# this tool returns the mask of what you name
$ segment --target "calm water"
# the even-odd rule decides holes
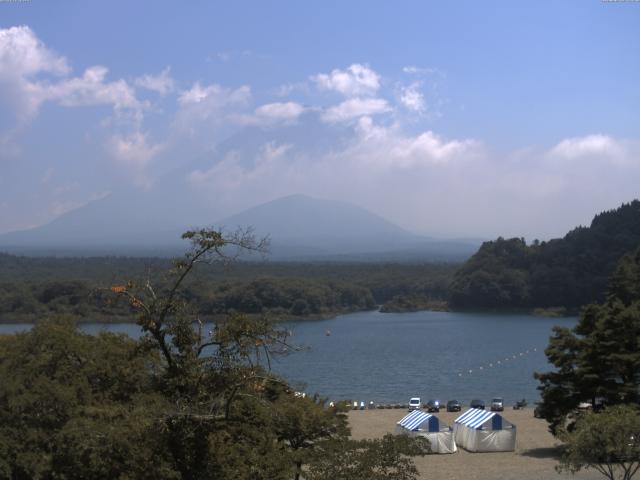
[[[292,331],[291,341],[308,349],[277,360],[273,365],[274,370],[309,393],[317,392],[332,399],[352,399],[382,402],[408,402],[408,397],[436,398],[442,401],[455,398],[467,405],[472,398],[484,399],[487,403],[494,396],[503,396],[508,405],[523,397],[532,402],[538,398],[533,371],[546,371],[549,367],[543,352],[554,325],[573,326],[577,319],[553,319],[523,315],[429,312],[394,314],[365,312],[340,316],[329,320],[285,323],[283,327]],[[129,324],[87,324],[82,328],[91,334],[100,330],[124,332],[136,338],[139,334],[138,326]],[[0,325],[0,333],[26,329],[27,325]]]

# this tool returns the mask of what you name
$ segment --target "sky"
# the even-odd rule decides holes
[[[640,197],[640,3],[631,1],[473,1],[173,2],[0,0],[0,233],[40,226],[70,211],[115,195],[131,195],[133,204],[147,194],[163,212],[179,195],[210,206],[204,224],[278,197],[298,193],[356,203],[413,232],[440,237],[558,237],[579,224],[588,224],[594,214]],[[167,224],[179,222],[180,212],[167,216]]]

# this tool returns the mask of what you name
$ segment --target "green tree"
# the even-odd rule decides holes
[[[272,415],[275,429],[280,440],[286,443],[291,452],[291,459],[295,466],[295,480],[298,480],[303,472],[303,466],[310,462],[314,454],[314,450],[320,441],[336,438],[346,440],[349,434],[349,430],[347,425],[346,406],[338,406],[326,408],[326,401],[316,396],[312,398],[297,396],[292,397],[282,397],[275,402]]]
[[[600,403],[610,404],[637,403],[640,398],[640,299],[637,282],[640,277],[640,249],[633,254],[623,257],[612,279],[610,291],[606,303],[589,305],[584,311],[577,325],[572,329],[556,327],[545,352],[550,362],[557,368],[554,372],[536,373],[542,397],[541,414],[550,424],[551,432],[556,433],[565,423],[581,401],[590,401],[594,406]]]
[[[563,307],[576,311],[586,304],[605,301],[608,279],[614,271],[617,263],[624,254],[635,249],[640,243],[640,200],[635,200],[614,210],[601,213],[595,216],[589,227],[578,227],[569,232],[562,238],[537,243],[527,246],[523,239],[498,239],[484,244],[456,273],[450,286],[451,302],[454,307],[471,308],[508,308]]]
[[[104,333],[95,336],[79,333],[71,321],[60,319],[37,324],[30,332],[0,337],[0,477],[18,480],[51,478],[55,471],[62,478],[121,478],[127,475],[138,478],[175,478],[163,457],[161,446],[156,442],[157,412],[169,407],[164,398],[155,391],[154,374],[160,367],[159,358],[155,351],[141,351],[135,341],[124,336]]]
[[[580,418],[571,432],[563,430],[559,436],[564,442],[564,448],[557,470],[575,473],[583,469],[594,469],[610,480],[631,480],[640,468],[640,413],[637,406],[617,406],[606,408],[602,413],[589,413]]]
[[[343,439],[335,439],[322,442],[315,451],[313,459],[305,476],[308,480],[413,480],[417,478],[418,472],[411,457],[426,455],[430,450],[427,440],[419,437],[415,438],[404,435],[395,436],[388,434],[381,439],[353,440]]]
[[[376,475],[368,478],[413,478],[416,469],[409,456],[421,452],[416,443],[402,437],[368,442],[351,441],[343,410],[328,407],[318,398],[299,399],[285,382],[270,372],[271,357],[287,346],[287,332],[274,327],[266,318],[233,315],[207,326],[198,318],[199,297],[186,289],[186,280],[200,262],[233,260],[238,250],[264,251],[265,242],[256,241],[249,231],[227,236],[214,229],[186,232],[183,237],[191,241],[192,248],[163,279],[114,285],[110,290],[117,299],[126,300],[144,334],[139,341],[113,334],[83,335],[70,320],[38,323],[31,331],[0,338],[0,478],[23,479],[182,479],[287,480],[311,470],[317,452],[322,451],[325,463],[342,462],[342,453],[329,447],[336,441],[354,454],[349,464],[359,472],[373,471]]]

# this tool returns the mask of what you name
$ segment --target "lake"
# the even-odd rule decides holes
[[[272,366],[274,371],[282,375],[299,388],[311,394],[317,392],[332,399],[348,399],[381,402],[407,402],[410,396],[420,396],[425,403],[428,398],[438,398],[441,402],[454,398],[467,405],[473,397],[489,402],[493,396],[502,396],[508,405],[524,397],[531,403],[539,398],[532,372],[550,369],[544,353],[553,325],[571,327],[576,324],[577,318],[549,318],[526,315],[440,312],[397,313],[363,312],[338,316],[334,319],[285,323],[283,327],[292,331],[291,342],[307,349],[275,361]],[[131,324],[84,324],[82,329],[92,334],[100,330],[124,332],[136,338],[139,334],[138,326]],[[0,334],[30,328],[23,324],[0,325]]]

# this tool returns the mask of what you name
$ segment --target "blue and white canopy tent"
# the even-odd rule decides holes
[[[516,443],[516,427],[512,424],[504,419],[501,415],[495,412],[472,408],[468,410],[456,419],[453,427],[455,440],[456,444],[471,452],[491,452],[514,451]]]
[[[426,438],[430,444],[432,453],[453,453],[457,450],[453,434],[453,430],[448,426],[441,423],[437,416],[418,410],[414,410],[397,422],[396,433],[402,433],[414,436],[420,436]]]

